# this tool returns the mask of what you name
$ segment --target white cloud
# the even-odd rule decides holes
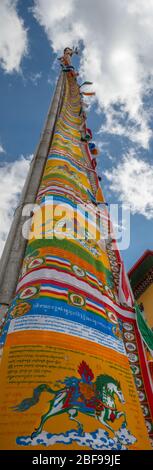
[[[39,81],[41,80],[42,76],[42,72],[38,72],[36,73],[30,75],[32,76],[29,76],[29,77],[31,81],[34,85],[35,86],[37,86]]]
[[[0,153],[4,153],[2,154],[6,153],[4,148],[0,143]]]
[[[144,95],[152,88],[153,70],[153,36],[152,32],[153,16],[153,0],[133,0],[110,0],[104,1],[98,0],[57,0],[34,0],[34,16],[44,28],[52,46],[55,52],[63,50],[63,46],[72,45],[82,41],[84,48],[81,59],[81,69],[82,75],[94,82],[94,86],[100,107],[106,114],[106,126],[101,130],[128,136],[133,141],[147,148],[152,133],[149,127],[150,112],[144,109]],[[117,103],[122,106],[122,123],[120,112],[114,112],[114,105]]]
[[[22,156],[20,159],[16,160],[12,163],[7,163],[3,166],[0,166],[0,192],[1,196],[0,209],[0,254],[1,256],[11,223],[13,217],[13,213],[17,205],[19,197],[29,168],[30,161],[32,156],[25,158]]]
[[[25,28],[24,23],[22,19],[19,15],[17,9],[18,0],[1,0],[0,3],[0,64],[4,70],[8,73],[15,71],[19,72],[22,58],[27,54],[28,48],[27,30]]]
[[[117,112],[110,106],[106,116],[106,123],[101,126],[98,132],[99,135],[106,133],[122,137],[126,137],[136,144],[140,145],[146,149],[148,148],[149,141],[152,136],[152,131],[149,127],[147,121],[149,118],[149,112],[148,114],[143,110],[143,116],[141,120],[138,125],[138,121],[139,117],[132,124],[128,118],[123,122],[124,116],[125,118],[125,113],[123,109]],[[119,120],[122,119],[122,122]]]
[[[125,155],[120,163],[115,167],[108,171],[108,170],[103,173],[109,182],[109,189],[117,194],[120,201],[130,206],[131,212],[134,214],[138,213],[144,215],[148,219],[153,218],[153,165],[149,164],[148,162],[143,160],[136,157],[133,152],[130,152]]]

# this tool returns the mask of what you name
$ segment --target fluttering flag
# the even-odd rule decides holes
[[[87,128],[86,129],[86,136],[87,134],[90,138],[91,140],[92,138],[92,133],[91,129]]]
[[[95,149],[95,144],[92,142],[90,142],[89,145],[90,151],[94,149]]]
[[[92,161],[92,166],[94,170],[95,170],[95,169],[97,165],[96,158],[93,158]]]
[[[97,148],[92,149],[94,150],[90,150],[91,154],[97,156],[99,155],[99,152]]]
[[[91,142],[89,142],[89,148],[92,155],[98,156],[99,155],[99,151],[96,147],[95,143]]]
[[[122,304],[126,303],[128,306],[132,308],[134,303],[134,298],[132,290],[130,284],[127,274],[125,270],[123,261],[121,261],[120,269],[119,286],[119,293],[118,291],[119,296],[119,300]]]
[[[92,132],[89,128],[85,128],[85,126],[83,130],[82,128],[81,137],[81,141],[88,143],[92,138]]]
[[[94,96],[95,94],[95,92],[82,92],[82,95],[87,96]]]
[[[147,324],[137,303],[136,302],[134,306],[135,308],[137,325],[141,336],[144,342],[152,354],[153,352],[153,332]]]
[[[82,83],[79,87],[80,88],[83,86],[88,85],[92,85],[93,83],[94,82],[86,81]]]
[[[65,72],[74,71],[74,67],[70,65],[69,67],[69,65],[65,65],[61,64],[63,72]]]

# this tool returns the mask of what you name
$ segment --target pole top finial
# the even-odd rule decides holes
[[[57,60],[60,60],[61,64],[65,66],[71,66],[71,59],[74,54],[78,54],[78,48],[74,48],[66,47],[63,52],[63,56],[62,56]]]

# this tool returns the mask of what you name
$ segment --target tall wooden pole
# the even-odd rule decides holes
[[[22,234],[22,228],[26,218],[22,216],[23,207],[27,204],[34,204],[42,176],[49,149],[52,140],[55,124],[60,111],[64,87],[64,75],[62,72],[57,83],[54,95],[50,105],[44,128],[41,135],[40,140],[33,159],[31,163],[29,172],[21,195],[20,202],[15,212],[14,217],[8,237],[5,246],[0,263],[0,297],[1,317],[5,313],[6,307],[10,305],[16,287],[23,258],[26,246],[26,240]]]

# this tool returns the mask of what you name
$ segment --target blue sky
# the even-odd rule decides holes
[[[131,205],[131,228],[130,247],[121,252],[128,270],[146,249],[153,249],[153,167],[152,158],[153,150],[152,127],[153,100],[152,91],[153,83],[152,34],[153,4],[149,1],[146,7],[141,0],[128,0],[128,6],[120,0],[104,2],[95,0],[96,9],[93,17],[93,2],[76,0],[56,0],[34,0],[21,1],[2,0],[0,6],[0,18],[4,25],[0,29],[0,93],[1,97],[0,116],[0,189],[1,193],[0,212],[0,251],[4,245],[10,223],[29,165],[29,160],[36,147],[53,92],[59,69],[57,58],[63,46],[80,44],[80,56],[73,61],[80,70],[80,82],[85,78],[94,82],[93,88],[96,92],[96,98],[88,113],[88,123],[93,132],[94,139],[99,146],[98,172],[102,177],[102,185],[107,203],[126,203]]]

